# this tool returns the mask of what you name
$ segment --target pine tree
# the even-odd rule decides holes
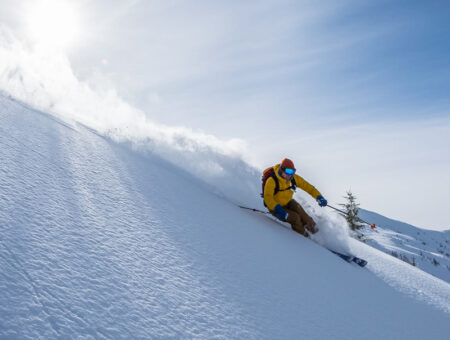
[[[358,213],[359,209],[359,205],[360,204],[356,203],[356,198],[351,191],[347,191],[347,196],[343,196],[347,201],[348,202],[344,204],[340,204],[345,210],[347,214],[341,214],[347,221],[349,225],[350,228],[354,231],[361,229],[363,225],[359,222]]]

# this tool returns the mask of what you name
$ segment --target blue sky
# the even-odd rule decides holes
[[[73,2],[79,15],[80,31],[78,39],[65,48],[75,75],[95,88],[114,88],[126,101],[145,112],[149,118],[165,124],[185,126],[224,138],[239,138],[247,142],[248,161],[261,168],[271,165],[286,156],[293,159],[302,175],[316,185],[331,202],[337,204],[348,189],[353,190],[364,208],[423,227],[450,227],[450,216],[447,212],[450,165],[450,42],[450,3],[443,1],[192,1],[84,1]],[[27,39],[20,10],[28,1],[7,2],[0,4],[0,20],[12,28],[18,36]]]
[[[101,70],[115,81],[121,92],[156,119],[172,124],[182,123],[226,137],[234,135],[238,131],[240,135],[246,134],[249,123],[253,125],[256,116],[261,123],[257,126],[260,131],[268,132],[267,123],[274,116],[300,124],[343,124],[385,119],[407,120],[434,117],[448,116],[450,103],[448,94],[450,69],[448,63],[450,45],[446,36],[449,24],[445,21],[450,5],[436,3],[410,2],[327,2],[317,5],[311,2],[172,2],[168,5],[143,2],[109,11],[119,13],[98,29],[100,37],[95,38],[95,32],[86,36],[85,48],[70,52],[81,76],[90,75],[100,59],[105,58],[109,63]],[[224,117],[233,124],[211,124],[211,115]],[[242,128],[236,130],[235,119],[240,119]],[[107,17],[110,6],[105,4],[103,10]]]

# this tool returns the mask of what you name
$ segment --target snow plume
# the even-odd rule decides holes
[[[201,133],[182,127],[174,127],[157,124],[146,117],[145,113],[124,101],[114,89],[102,90],[77,79],[66,56],[60,51],[27,47],[21,42],[5,27],[0,27],[0,89],[17,99],[45,112],[48,112],[72,124],[81,123],[118,142],[128,143],[141,152],[152,152],[196,176],[220,191],[222,195],[235,202],[252,204],[259,195],[259,172],[242,160],[246,149],[245,143],[239,139],[221,140],[214,136]]]
[[[319,227],[319,232],[312,237],[314,241],[332,250],[344,253],[350,254],[355,252],[350,247],[349,239],[350,239],[349,231],[347,223],[342,217],[333,212],[327,211],[323,209],[315,209],[314,213],[316,217],[316,221]]]
[[[310,204],[311,200],[303,197],[304,195],[295,194],[295,198],[313,218],[319,230],[316,234],[311,235],[311,239],[317,243],[331,250],[349,254],[355,252],[351,248],[349,240],[350,240],[349,228],[347,223],[344,218],[335,212],[327,208],[320,207],[315,204],[313,205]]]

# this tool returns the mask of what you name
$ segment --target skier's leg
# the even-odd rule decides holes
[[[290,224],[291,224],[292,229],[298,233],[306,237],[308,237],[308,235],[305,230],[302,220],[300,216],[296,211],[287,208],[287,207],[283,207],[288,214],[286,221]]]
[[[292,199],[287,205],[286,208],[294,211],[300,216],[303,227],[305,228],[313,234],[317,232],[318,231],[316,227],[315,228],[316,223],[315,222],[312,218],[313,217],[309,216],[303,208],[296,200]]]

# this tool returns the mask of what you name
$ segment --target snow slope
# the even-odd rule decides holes
[[[412,264],[425,271],[449,283],[450,281],[450,230],[442,231],[425,230],[399,221],[393,220],[373,212],[362,209],[359,212],[359,216],[364,220],[371,223],[376,223],[377,227],[373,230],[366,226],[362,230],[368,244],[386,253],[399,258],[408,263]]]
[[[447,339],[450,332],[450,285],[376,249],[355,241],[350,246],[357,254],[370,260],[365,270],[349,264],[320,246],[275,223],[263,215],[245,211],[216,193],[196,176],[171,164],[152,153],[142,154],[116,143],[80,125],[69,125],[0,94],[0,339],[70,338],[127,339],[170,338],[300,339]]]

